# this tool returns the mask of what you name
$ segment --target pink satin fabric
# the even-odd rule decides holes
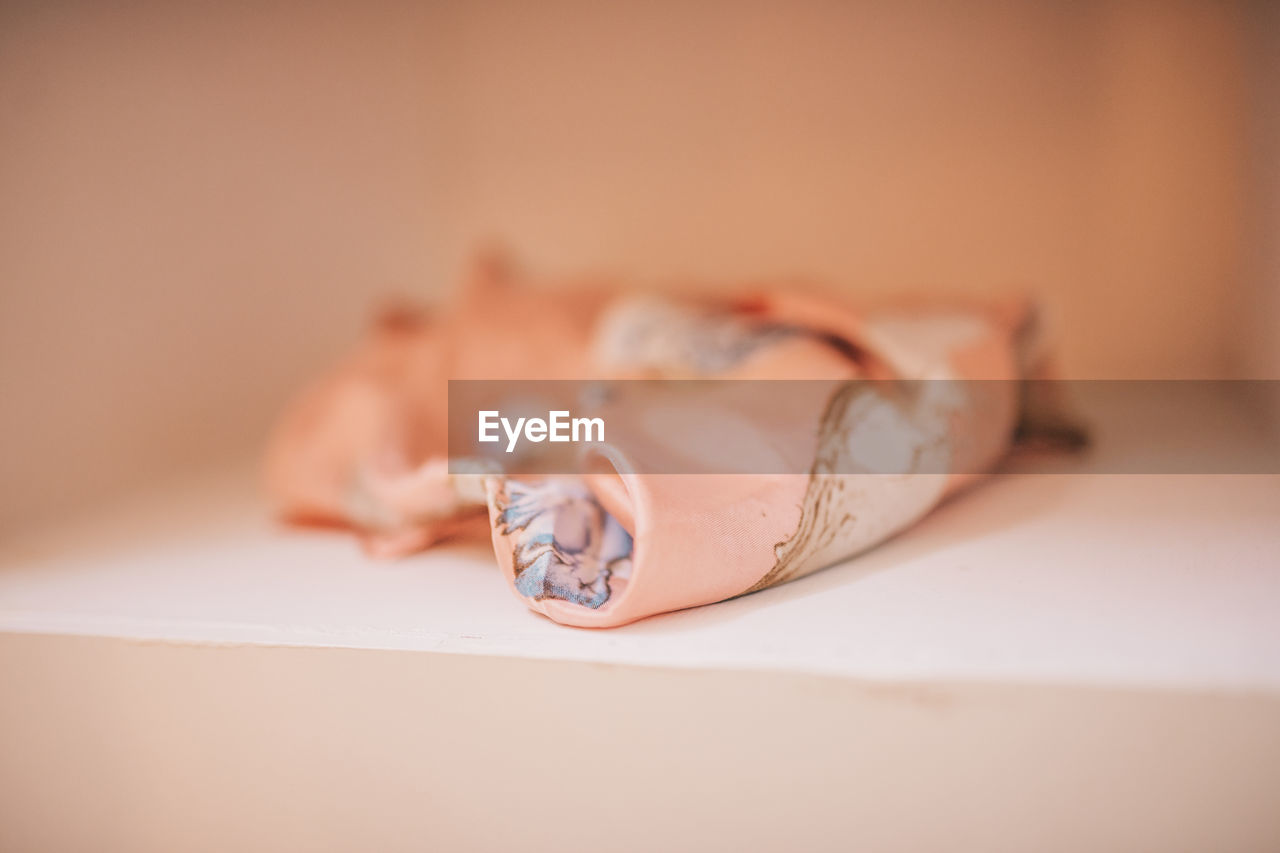
[[[1009,445],[1017,413],[1015,382],[992,382],[982,398],[917,402],[897,415],[906,421],[934,419],[951,438],[945,470],[892,475],[829,473],[823,467],[844,451],[840,399],[823,398],[777,410],[762,400],[758,411],[736,413],[785,452],[807,454],[787,474],[637,473],[621,447],[603,446],[581,475],[538,481],[495,473],[450,474],[446,453],[446,396],[448,379],[575,379],[645,377],[829,380],[834,388],[851,379],[1017,379],[1021,372],[1019,349],[1026,313],[1020,306],[911,306],[861,311],[839,300],[777,287],[729,297],[642,297],[598,285],[552,289],[524,285],[493,261],[480,263],[456,303],[439,314],[391,313],[383,318],[357,352],[293,401],[274,431],[265,461],[268,493],[283,517],[292,521],[338,525],[354,530],[374,556],[411,554],[452,536],[489,535],[500,567],[522,603],[564,625],[613,627],[655,614],[710,603],[802,576],[862,551],[903,529],[999,458]],[[658,441],[654,452],[689,452]]]

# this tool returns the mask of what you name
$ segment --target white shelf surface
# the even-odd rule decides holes
[[[450,546],[396,562],[373,562],[343,533],[283,529],[270,520],[248,467],[185,483],[20,537],[0,547],[0,631],[92,635],[186,642],[376,648],[665,666],[780,670],[829,674],[876,681],[1031,683],[1278,691],[1280,678],[1280,478],[1274,475],[1000,475],[941,508],[910,531],[860,557],[783,587],[606,631],[562,627],[528,611],[505,587],[487,545]]]

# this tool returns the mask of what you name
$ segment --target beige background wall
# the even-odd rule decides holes
[[[1271,295],[1257,250],[1275,247],[1257,218],[1255,118],[1264,109],[1249,56],[1266,4],[1200,3],[595,3],[573,1],[532,4],[9,3],[0,8],[0,476],[0,530],[148,478],[251,451],[281,397],[352,338],[380,293],[442,294],[476,241],[499,236],[544,271],[602,268],[639,276],[804,274],[838,281],[856,292],[1034,290],[1052,309],[1068,372],[1077,376],[1221,376],[1276,367],[1239,340],[1243,316],[1257,342],[1275,326],[1257,319]]]

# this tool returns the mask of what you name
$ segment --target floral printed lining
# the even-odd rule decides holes
[[[596,609],[608,600],[616,582],[629,577],[633,544],[631,535],[607,512],[586,486],[573,480],[555,479],[531,482],[508,479],[501,481],[495,499],[495,526],[512,541],[516,590],[533,600],[558,599]]]

